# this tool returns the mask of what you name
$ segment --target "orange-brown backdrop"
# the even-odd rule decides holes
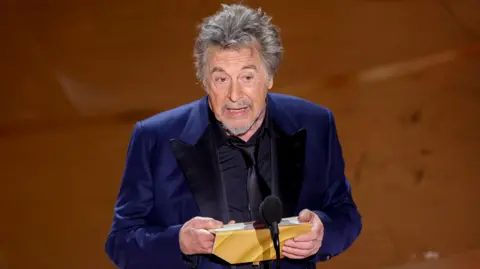
[[[321,268],[380,268],[418,261],[437,255],[443,257],[480,250],[479,150],[480,82],[480,2],[475,0],[363,1],[245,1],[252,7],[261,6],[272,15],[282,31],[286,53],[273,91],[298,95],[330,108],[335,114],[346,161],[346,173],[351,181],[354,195],[364,219],[364,229],[358,241],[344,254],[325,264]],[[200,97],[204,94],[194,78],[192,51],[196,23],[219,8],[219,1],[153,1],[7,1],[0,2],[0,166],[1,170],[0,268],[4,269],[109,269],[113,268],[103,250],[122,173],[129,135],[135,121]]]

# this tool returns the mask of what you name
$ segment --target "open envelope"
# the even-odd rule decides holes
[[[272,260],[276,259],[276,255],[269,229],[264,225],[251,222],[239,223],[226,225],[221,228],[208,230],[216,235],[213,251],[213,254],[231,264],[247,263],[251,262],[256,263],[266,260]],[[299,235],[307,233],[311,231],[312,224],[308,223],[300,223],[297,217],[283,218],[279,224],[279,233],[280,249],[282,248],[286,240],[293,238]]]

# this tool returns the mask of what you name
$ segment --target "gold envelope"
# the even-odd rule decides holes
[[[251,262],[256,263],[266,260],[272,260],[276,259],[276,255],[269,229],[264,226],[257,226],[252,223],[239,223],[235,224],[226,225],[222,228],[210,230],[215,236],[213,254],[231,264],[247,263]],[[280,252],[286,240],[290,239],[302,234],[310,232],[312,224],[308,223],[299,223],[297,216],[291,218],[283,218],[279,225],[279,230]]]

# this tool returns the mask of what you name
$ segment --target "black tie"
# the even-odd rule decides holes
[[[245,153],[249,160],[248,165],[249,163],[248,170],[247,184],[249,207],[250,214],[252,221],[262,220],[259,212],[259,207],[262,201],[262,195],[260,189],[259,178],[257,172],[257,164],[254,152],[255,152],[255,146],[249,146],[243,149]]]
[[[232,144],[241,151],[243,156],[246,161],[247,168],[247,184],[248,204],[251,220],[254,221],[261,220],[261,217],[259,213],[259,207],[262,201],[262,195],[259,177],[257,173],[257,165],[255,155],[255,145],[247,144],[238,142],[238,143],[233,142]]]
[[[253,221],[262,220],[259,212],[259,207],[263,199],[260,183],[261,180],[258,175],[257,170],[257,165],[255,155],[255,145],[251,145],[243,143],[232,143],[236,148],[240,150],[246,161],[247,168],[247,183],[248,203],[248,207],[250,215],[251,220]],[[251,268],[266,269],[270,268],[268,263],[262,263],[258,266],[246,267]],[[232,268],[241,268],[236,266]]]

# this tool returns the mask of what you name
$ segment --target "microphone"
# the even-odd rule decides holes
[[[280,253],[279,230],[278,225],[282,218],[282,203],[279,198],[273,195],[268,195],[264,200],[259,207],[259,211],[260,215],[270,231],[271,236],[274,246],[276,254],[276,267],[279,268],[280,257]]]

